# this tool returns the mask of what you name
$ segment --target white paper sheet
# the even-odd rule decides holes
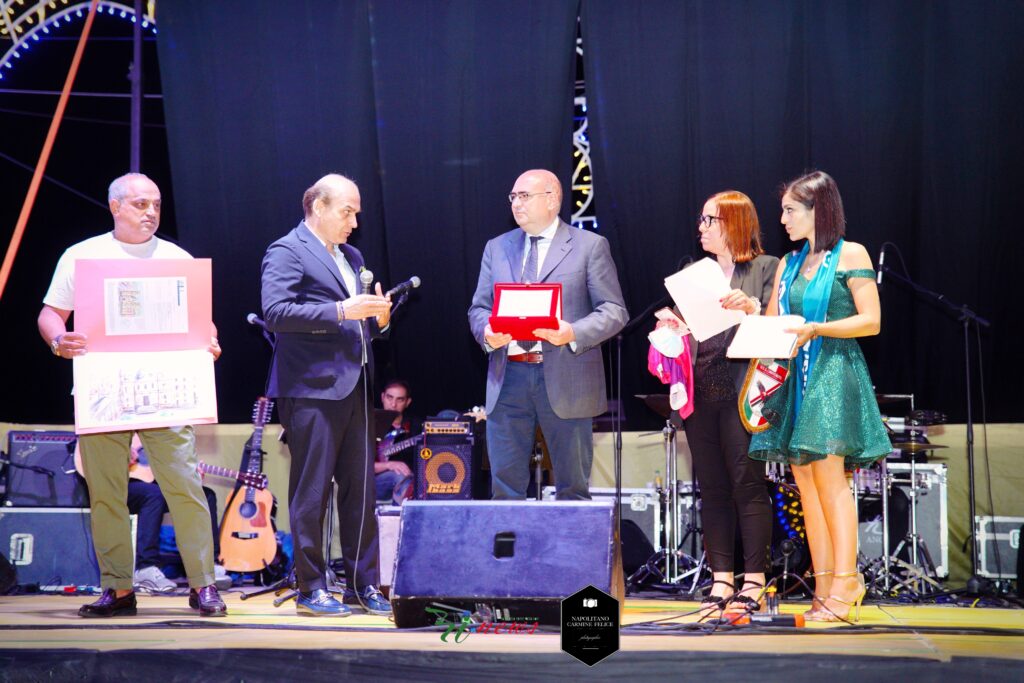
[[[797,338],[796,333],[787,333],[782,330],[797,327],[805,323],[805,319],[798,315],[785,315],[781,316],[747,316],[741,323],[732,342],[727,350],[727,358],[755,358],[778,359],[792,357]]]
[[[539,289],[506,289],[502,290],[498,308],[493,314],[500,317],[548,317],[551,313],[552,298],[555,294],[556,290],[548,288]],[[560,315],[560,310],[556,312],[556,317]]]
[[[108,278],[104,279],[105,321],[105,331],[107,335],[163,334],[188,332],[188,302],[187,277]]]
[[[743,311],[723,309],[720,301],[731,289],[730,284],[716,261],[706,257],[685,269],[665,278],[665,285],[681,314],[697,341],[701,342],[738,324],[747,316]]]

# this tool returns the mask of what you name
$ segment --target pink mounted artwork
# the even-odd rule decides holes
[[[116,259],[76,261],[74,330],[88,335],[88,353],[74,359],[76,433],[82,434],[217,422],[216,394],[212,356],[208,351],[212,333],[211,261],[207,259]]]

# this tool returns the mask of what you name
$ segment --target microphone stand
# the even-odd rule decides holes
[[[627,322],[623,329],[616,335],[615,356],[616,354],[615,373],[616,378],[615,385],[616,403],[617,407],[614,420],[613,454],[615,487],[614,526],[617,538],[621,544],[621,514],[620,507],[622,484],[622,454],[623,446],[622,437],[624,398],[622,384],[622,350],[624,338],[633,332],[643,323],[649,320],[655,311],[671,302],[671,298],[666,295],[650,305],[640,314]],[[630,577],[630,581],[636,578],[636,573]],[[666,574],[670,566],[666,564]],[[672,557],[673,553],[669,552],[668,557]],[[671,547],[670,551],[676,550]]]
[[[970,363],[969,327],[972,322],[978,326],[988,328],[992,326],[988,320],[978,315],[967,306],[955,303],[942,294],[933,291],[894,271],[880,263],[879,271],[893,277],[911,287],[915,292],[940,304],[956,315],[962,324],[964,340],[966,424],[966,447],[968,471],[969,519],[969,537],[971,553],[970,557],[972,570],[971,576],[967,583],[966,592],[971,595],[979,595],[991,592],[988,588],[989,582],[978,574],[978,563],[977,540],[974,530],[976,512],[974,442],[972,404],[972,389]]]

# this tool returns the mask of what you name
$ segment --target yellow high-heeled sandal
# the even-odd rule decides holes
[[[826,605],[811,620],[829,622],[848,621],[854,623],[858,622],[861,604],[866,594],[866,586],[863,575],[857,571],[841,573],[833,573],[834,578],[858,577],[860,589],[857,595],[849,601],[839,596],[831,594],[828,599],[848,606],[849,608],[846,615],[840,615]],[[850,619],[850,611],[854,611],[854,617]]]
[[[810,609],[806,611],[803,615],[805,619],[811,618],[819,612],[823,611],[825,601],[827,597],[820,597],[816,594],[812,594],[812,604]],[[806,575],[808,577],[815,578],[823,576],[833,576],[833,570],[823,570],[823,571],[811,573]],[[817,580],[814,582],[816,583],[815,588],[817,588]]]

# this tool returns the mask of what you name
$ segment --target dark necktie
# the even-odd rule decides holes
[[[537,282],[538,274],[539,246],[540,236],[530,236],[530,246],[524,267],[521,282],[525,284]],[[528,353],[541,350],[538,342],[532,341],[519,342],[521,348]]]

